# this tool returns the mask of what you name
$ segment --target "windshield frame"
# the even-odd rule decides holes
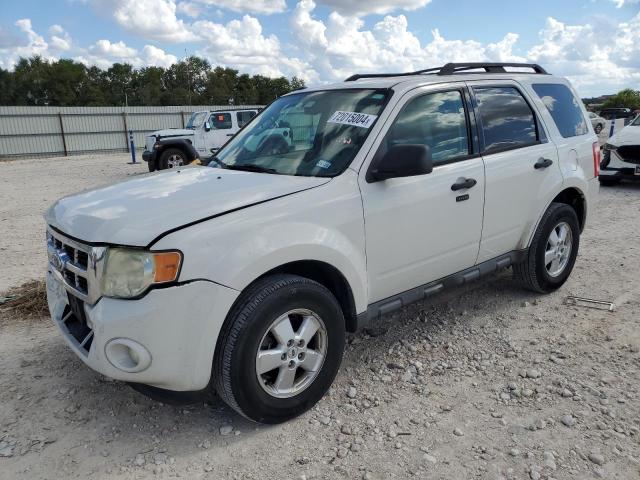
[[[185,125],[185,129],[187,129],[196,130],[206,122],[210,113],[209,111],[197,111],[192,113],[187,122]],[[191,122],[196,119],[198,115],[202,115],[203,119],[203,121],[196,125],[192,123]]]
[[[345,163],[341,169],[332,174],[323,175],[301,174],[294,174],[275,172],[267,173],[271,174],[291,176],[324,178],[333,178],[339,176],[343,173],[351,166],[362,150],[366,143],[371,137],[372,132],[387,109],[391,100],[395,93],[392,87],[350,87],[348,88],[335,88],[315,89],[309,90],[305,89],[292,92],[277,98],[267,104],[246,124],[235,133],[233,137],[229,138],[212,157],[208,166],[215,168],[228,168],[226,164],[221,160],[217,158],[233,141],[244,130],[256,121],[259,121],[261,116],[268,110],[271,105],[283,98],[288,97],[318,93],[343,92],[355,92],[368,90],[373,92],[378,91],[385,91],[385,98],[380,107],[377,117],[370,126],[362,140],[362,144],[351,160]],[[234,164],[230,165],[232,169]]]
[[[640,114],[638,114],[629,125],[634,126],[640,126]]]

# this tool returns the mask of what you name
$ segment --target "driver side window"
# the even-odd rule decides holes
[[[390,147],[397,144],[420,144],[429,146],[434,166],[452,161],[459,158],[469,155],[469,142],[465,110],[461,91],[457,91],[441,92],[422,95],[409,101],[397,116],[386,137],[386,146]]]
[[[232,118],[230,113],[213,113],[210,118],[210,123],[211,129],[217,130],[226,129],[232,129]]]

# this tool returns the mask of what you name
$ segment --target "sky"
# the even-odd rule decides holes
[[[234,68],[244,73],[303,78],[308,85],[340,81],[354,73],[411,71],[460,61],[510,61],[539,63],[551,73],[568,77],[583,97],[614,93],[624,88],[640,89],[640,0],[563,0],[509,1],[485,0],[256,0],[0,0],[0,68],[12,69],[19,58],[37,54],[49,59],[70,58],[85,64],[107,68],[115,62],[126,62],[138,67],[153,65],[166,66],[189,55],[198,55],[217,65]]]

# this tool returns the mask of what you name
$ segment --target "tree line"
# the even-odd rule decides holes
[[[68,59],[48,61],[39,56],[20,58],[13,71],[0,69],[0,105],[33,106],[139,106],[233,104],[239,105],[266,104],[285,93],[305,87],[304,81],[296,77],[289,79],[284,77],[272,78],[261,75],[242,74],[237,70],[218,66],[213,68],[207,60],[194,56],[178,62],[167,68],[151,66],[137,69],[127,63],[116,63],[105,70],[95,66],[88,67],[81,63]]]

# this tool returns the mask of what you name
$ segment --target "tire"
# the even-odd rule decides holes
[[[175,148],[170,148],[164,151],[163,151],[159,159],[159,170],[179,167],[184,166],[188,164],[187,158],[185,154],[182,150]]]
[[[549,293],[557,289],[564,284],[573,269],[579,247],[579,241],[580,229],[578,219],[575,211],[570,205],[559,203],[552,203],[543,216],[537,228],[527,253],[526,259],[522,262],[513,266],[514,277],[522,286],[530,290],[541,293]],[[562,232],[565,227],[570,233],[566,233],[565,242],[571,247],[567,253],[567,246],[554,249],[551,236],[553,230],[558,238],[558,232]],[[559,258],[554,258],[558,263],[548,263],[544,260],[548,250],[556,251]]]
[[[156,160],[155,159],[147,161],[149,172],[153,172],[158,169],[157,168]]]
[[[230,312],[220,333],[213,365],[214,387],[219,396],[232,408],[245,417],[256,422],[271,424],[284,422],[305,412],[318,402],[331,386],[341,363],[345,339],[345,320],[340,306],[332,293],[319,283],[303,277],[292,275],[274,275],[259,280],[242,294]],[[315,369],[310,373],[302,367],[288,368],[291,362],[298,362],[303,348],[296,349],[300,341],[297,335],[303,330],[301,320],[306,322],[308,318],[286,313],[302,311],[310,312],[311,324],[319,319],[324,328],[319,328],[309,342],[303,361],[314,361]],[[290,347],[278,341],[272,333],[274,323],[283,318],[279,325],[285,325],[288,320],[295,337],[295,344]],[[258,376],[258,349],[279,353],[270,357],[280,365]],[[285,378],[293,370],[296,380],[290,392],[276,389],[281,372]],[[319,357],[311,352],[321,351],[323,346],[325,353],[322,362],[318,361]]]
[[[601,132],[603,128],[603,125],[599,123],[599,125],[598,123],[594,129],[595,133],[599,135]]]
[[[620,181],[619,179],[615,179],[603,177],[599,177],[598,179],[601,186],[610,187],[608,186],[613,186],[617,185]]]

